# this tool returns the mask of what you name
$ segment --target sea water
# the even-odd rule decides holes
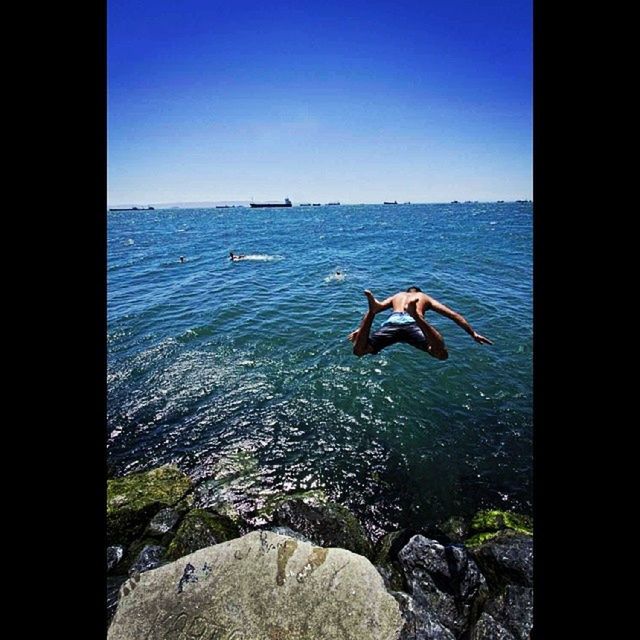
[[[532,512],[532,203],[471,203],[467,204],[360,205],[307,208],[164,209],[108,213],[107,457],[116,475],[174,463],[199,482],[228,490],[224,497],[254,516],[271,496],[316,491],[351,508],[374,534],[400,527],[421,527],[450,515],[469,515],[479,508],[492,507]],[[356,359],[346,335],[357,327],[367,307],[362,291],[368,287],[380,299],[413,285],[464,316],[476,331],[494,341],[493,346],[478,344],[451,320],[429,311],[427,318],[445,338],[450,358],[441,362],[406,344],[396,344],[375,355]],[[230,250],[247,258],[230,262]],[[389,313],[377,316],[374,331]]]

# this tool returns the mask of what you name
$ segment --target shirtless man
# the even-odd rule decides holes
[[[349,334],[348,339],[354,343],[353,354],[359,357],[368,354],[376,354],[386,347],[397,342],[405,342],[428,353],[439,360],[447,360],[448,352],[441,334],[424,320],[424,315],[427,310],[432,310],[452,320],[467,332],[478,343],[491,345],[493,342],[475,332],[464,317],[422,292],[420,288],[414,286],[408,288],[406,292],[400,292],[379,302],[368,289],[364,293],[368,300],[369,308],[358,329]],[[379,330],[370,336],[371,325],[376,314],[391,307],[394,311]]]

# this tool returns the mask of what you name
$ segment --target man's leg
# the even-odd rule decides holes
[[[364,316],[359,328],[348,336],[348,339],[354,342],[353,353],[359,357],[371,352],[369,344],[369,338],[371,326],[376,314],[383,309],[382,305],[377,301],[369,290],[365,290],[364,293],[367,298],[369,307],[367,312]]]
[[[412,316],[422,331],[428,343],[427,352],[434,357],[440,360],[446,360],[448,357],[448,352],[445,345],[444,340],[440,333],[433,327],[424,320],[424,316],[417,311],[416,306],[418,299],[414,299],[409,302],[406,307],[406,311]]]

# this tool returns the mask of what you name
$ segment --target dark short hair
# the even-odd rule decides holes
[[[422,291],[419,287],[415,286],[411,286],[405,291],[409,292],[414,291],[418,292],[422,292]]]

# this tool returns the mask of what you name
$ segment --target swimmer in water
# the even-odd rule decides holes
[[[180,256],[179,259],[180,263],[184,263],[185,262],[185,258],[184,256]]]
[[[379,302],[368,289],[363,291],[368,301],[369,308],[363,319],[359,328],[349,334],[348,339],[354,343],[353,354],[359,357],[369,354],[377,354],[383,349],[397,342],[405,342],[440,360],[447,360],[448,354],[444,340],[439,332],[425,321],[424,315],[426,311],[432,310],[452,320],[468,333],[479,344],[494,344],[490,340],[475,332],[464,317],[422,292],[420,288],[412,286],[405,292],[399,292]],[[393,311],[380,329],[370,336],[371,325],[376,314],[391,307]]]
[[[230,260],[235,261],[241,260],[245,258],[245,256],[243,255],[237,255],[232,252],[230,252],[229,255]]]

